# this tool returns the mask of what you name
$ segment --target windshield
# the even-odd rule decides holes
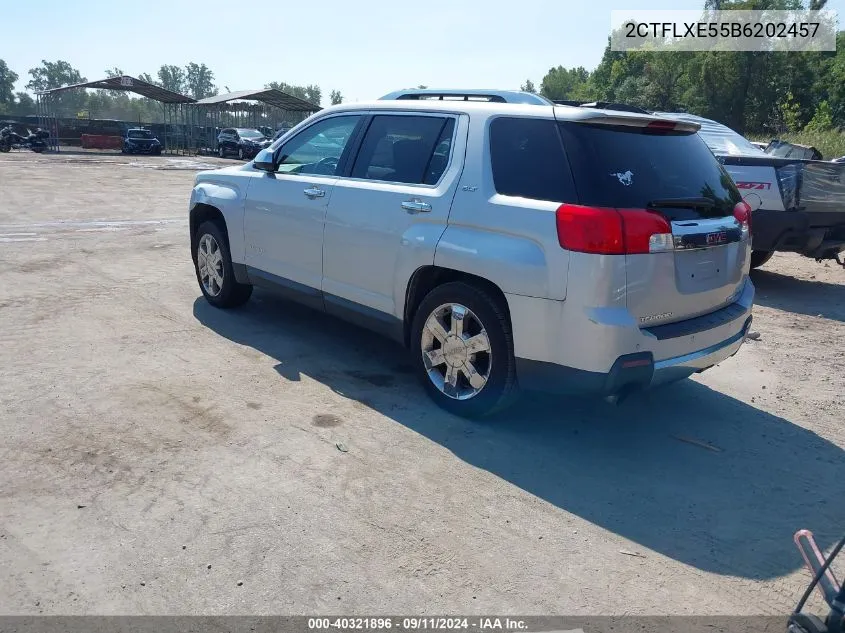
[[[706,198],[713,202],[712,207],[702,206],[661,211],[675,219],[693,219],[699,217],[722,217],[732,215],[735,204],[742,199],[733,182],[698,134],[691,132],[650,132],[640,127],[596,125],[569,122],[559,124],[578,192],[582,204],[604,207],[644,209],[660,200]]]
[[[264,135],[260,131],[252,129],[238,129],[237,132],[241,138],[250,138],[263,139]]]
[[[152,133],[147,130],[130,130],[128,133],[128,138],[147,139],[152,138]]]

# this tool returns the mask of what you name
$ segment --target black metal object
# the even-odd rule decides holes
[[[835,579],[829,570],[831,564],[845,545],[845,536],[840,540],[826,558],[822,559],[821,552],[815,542],[812,533],[807,530],[801,530],[794,535],[794,540],[808,568],[813,574],[813,578],[803,594],[789,620],[787,629],[791,633],[845,633],[845,585],[837,587]],[[830,610],[824,621],[801,612],[813,589],[819,587]]]

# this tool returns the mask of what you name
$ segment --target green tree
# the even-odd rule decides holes
[[[19,78],[17,74],[9,68],[4,60],[0,59],[0,105],[10,106],[15,102],[14,93],[15,84]]]
[[[800,131],[802,127],[800,115],[800,108],[791,91],[789,91],[784,98],[780,105],[780,109],[782,117],[783,123],[787,131],[794,132]]]
[[[588,100],[592,97],[589,83],[590,73],[583,67],[568,69],[561,66],[550,69],[541,82],[540,94],[549,99],[566,100]]]
[[[125,74],[123,70],[117,67],[112,67],[114,68],[104,70],[107,78],[115,78],[124,76]],[[115,98],[119,98],[126,95],[125,91],[114,90],[110,90],[105,93],[110,97]]]
[[[520,91],[527,92],[536,94],[536,89],[534,83],[528,78],[525,83],[520,86]]]
[[[185,71],[181,67],[174,65],[162,65],[157,72],[158,80],[158,85],[167,90],[180,94],[186,94],[188,89]]]
[[[337,105],[343,103],[343,97],[340,91],[336,90],[332,90],[330,94],[330,101],[331,105]]]
[[[185,68],[188,93],[196,99],[200,99],[211,96],[216,95],[218,91],[214,84],[214,76],[212,71],[204,64],[198,64],[191,62]]]
[[[17,100],[13,107],[9,109],[13,113],[20,116],[25,116],[35,114],[36,104],[33,98],[27,92],[16,92]]]
[[[268,89],[274,89],[310,102],[320,106],[322,93],[320,87],[315,84],[304,86],[299,86],[288,84],[284,82],[270,82],[264,86]]]
[[[158,82],[148,73],[141,73],[138,77],[140,80],[150,84],[157,85]]]
[[[61,87],[83,83],[87,81],[76,68],[72,67],[68,62],[61,60],[53,62],[42,60],[41,66],[29,70],[31,80],[25,85],[28,90],[39,92]],[[85,108],[88,96],[84,90],[72,90],[51,96],[51,104],[54,112],[59,116],[76,116],[76,113]]]
[[[831,107],[827,101],[822,101],[817,108],[814,115],[805,128],[807,131],[816,131],[821,132],[830,130],[834,127]]]
[[[42,65],[29,70],[31,80],[27,83],[26,87],[31,90],[38,92],[69,85],[86,82],[88,80],[80,74],[78,70],[72,67],[68,62],[61,60],[54,62],[49,62],[42,59]]]

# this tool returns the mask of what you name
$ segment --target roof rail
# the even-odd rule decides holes
[[[407,89],[393,92],[381,97],[381,100],[440,100],[483,101],[488,102],[545,105],[552,105],[552,102],[541,96],[532,93],[519,91],[471,89],[465,90],[448,89],[444,90],[428,89]]]
[[[587,102],[568,100],[554,100],[553,103],[557,105],[564,105],[577,107],[603,109],[608,110],[628,112],[643,114],[651,114],[651,111],[632,105],[619,103],[600,101]]]

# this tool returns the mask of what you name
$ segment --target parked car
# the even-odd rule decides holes
[[[333,106],[312,116],[247,164],[198,174],[190,197],[188,226],[199,289],[212,306],[229,309],[248,301],[255,285],[277,290],[310,306],[386,334],[410,348],[414,370],[437,405],[461,416],[482,416],[509,405],[521,389],[590,393],[617,399],[635,390],[675,381],[713,366],[738,352],[751,323],[754,287],[749,278],[750,210],[731,179],[696,132],[698,124],[607,110],[536,104],[401,99]]]
[[[700,134],[725,167],[744,195],[757,201],[752,220],[754,228],[751,268],[762,266],[778,251],[796,252],[818,260],[833,259],[841,263],[840,254],[845,248],[845,164],[821,160],[821,154],[815,149],[772,140],[765,154],[730,128],[710,120],[687,114],[654,113],[657,115],[701,124]]]
[[[122,152],[128,154],[139,154],[141,153],[159,155],[162,153],[162,145],[149,129],[137,128],[131,128],[127,130],[124,138]]]
[[[221,158],[234,153],[240,159],[245,159],[252,158],[261,150],[269,146],[271,142],[259,130],[246,128],[223,128],[217,138],[218,144],[218,154]]]

